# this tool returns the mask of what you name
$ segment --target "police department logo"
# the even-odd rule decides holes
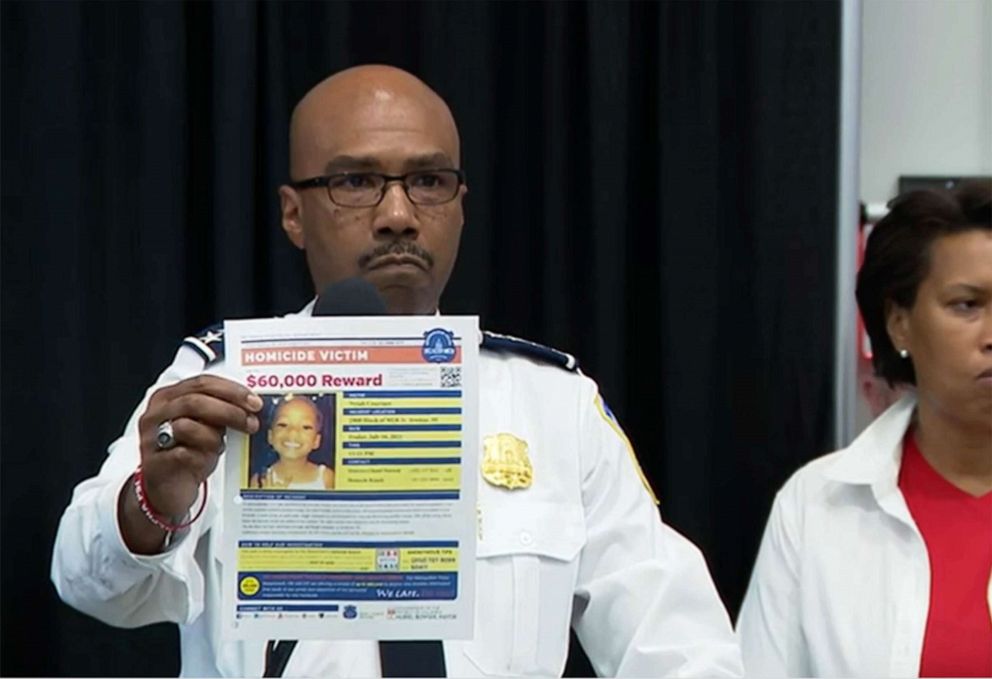
[[[357,607],[353,605],[346,605],[343,610],[343,617],[346,619],[355,619],[358,615],[357,611]]]
[[[455,358],[456,351],[453,332],[439,328],[435,328],[424,333],[424,343],[422,349],[422,354],[425,360],[429,362],[438,363],[450,362]]]

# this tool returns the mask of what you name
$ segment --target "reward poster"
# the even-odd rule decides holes
[[[478,441],[478,318],[433,316],[427,317],[319,318],[236,321],[225,323],[226,362],[233,376],[264,399],[259,431],[253,435],[230,431],[224,462],[224,629],[226,638],[365,639],[471,639],[473,631]]]

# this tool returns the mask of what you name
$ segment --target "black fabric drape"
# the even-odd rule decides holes
[[[442,307],[449,312],[479,313],[485,327],[548,343],[578,355],[632,438],[666,519],[701,546],[731,612],[740,604],[773,491],[802,461],[825,451],[830,438],[833,288],[840,4],[831,1],[738,3],[301,3],[2,3],[2,480],[2,664],[3,675],[163,675],[178,671],[174,627],[112,630],[61,605],[47,578],[54,530],[74,484],[96,471],[131,409],[189,332],[223,318],[283,313],[301,307],[312,294],[302,259],[278,228],[276,186],[286,178],[287,124],[293,104],[310,86],[332,71],[361,62],[389,62],[419,74],[449,101],[460,125],[470,189],[461,255]]]

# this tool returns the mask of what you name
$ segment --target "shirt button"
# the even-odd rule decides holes
[[[527,531],[522,531],[519,536],[520,541],[522,545],[528,546],[533,543],[533,537],[531,533]]]

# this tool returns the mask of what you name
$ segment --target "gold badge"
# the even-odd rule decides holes
[[[531,487],[533,478],[533,469],[528,456],[528,443],[506,432],[484,437],[484,454],[481,467],[483,478],[492,485],[512,489]]]

